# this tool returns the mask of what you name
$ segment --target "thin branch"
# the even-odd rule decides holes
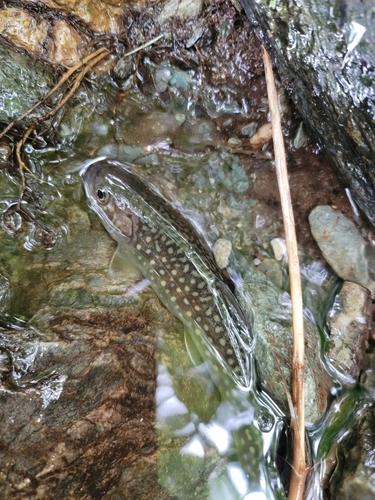
[[[50,118],[56,115],[57,113],[72,96],[73,96],[87,72],[101,60],[110,53],[107,51],[100,50],[95,52],[96,56],[95,58],[90,57],[86,58],[86,62],[89,61],[85,68],[76,77],[71,88],[53,109],[41,117],[40,117],[31,124],[23,136],[21,140],[16,143],[16,156],[19,168],[21,180],[21,190],[18,202],[18,211],[26,189],[26,181],[24,172],[29,170],[22,158],[22,153],[21,155],[22,148],[30,135],[37,125]],[[61,84],[61,79],[59,83]]]
[[[128,52],[122,56],[122,58],[127,57],[136,53],[144,48],[146,48],[165,36],[170,33],[163,33],[152,39],[142,45],[137,47],[134,49]]]
[[[35,105],[30,108],[21,116],[12,121],[0,134],[0,139],[19,122],[30,114],[36,109],[58,90],[72,74],[78,70],[88,62],[96,56],[104,52],[104,50],[107,54],[107,50],[103,47],[92,53],[86,57],[78,64],[71,68],[66,72],[55,86],[39,101]]]
[[[263,46],[263,57],[272,127],[276,170],[281,202],[289,264],[290,285],[292,304],[293,340],[293,365],[292,398],[294,412],[291,416],[291,428],[293,435],[293,452],[292,471],[289,495],[289,500],[301,500],[303,496],[306,477],[308,470],[306,466],[305,450],[304,371],[304,335],[303,314],[302,293],[297,244],[287,169],[286,160],[276,88],[273,73],[271,59]]]
[[[23,119],[29,115],[50,97],[69,79],[71,75],[83,67],[87,63],[91,61],[95,58],[95,62],[85,67],[90,68],[96,64],[100,60],[104,57],[103,52],[106,56],[109,53],[105,47],[101,47],[84,58],[76,65],[66,71],[59,81],[45,96],[23,114],[11,122],[0,134],[0,138],[1,138]],[[125,54],[123,57],[127,57],[151,45],[169,33],[163,33]],[[85,69],[83,73],[86,74],[87,70]],[[96,57],[98,56],[103,56],[98,59]]]

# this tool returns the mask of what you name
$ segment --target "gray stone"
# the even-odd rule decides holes
[[[270,281],[278,288],[281,289],[283,282],[283,277],[280,265],[275,259],[263,259],[258,268],[258,270],[265,274]]]
[[[256,133],[258,127],[258,123],[256,122],[252,122],[242,127],[241,132],[243,135],[251,137]]]
[[[365,288],[355,283],[349,282],[344,282],[343,286],[336,298],[334,304],[329,313],[327,325],[330,333],[330,340],[327,355],[334,368],[343,374],[343,383],[346,380],[352,383],[357,381],[361,370],[371,326],[371,301],[370,292]]]
[[[336,274],[344,280],[354,282],[370,289],[371,292],[375,293],[375,283],[370,275],[369,268],[369,260],[368,255],[372,253],[355,224],[342,214],[336,211],[329,206],[318,206],[310,213],[309,220],[312,233],[323,255]]]

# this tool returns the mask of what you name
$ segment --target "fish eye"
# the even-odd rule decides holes
[[[100,203],[106,203],[106,202],[108,199],[108,195],[106,191],[101,189],[98,189],[97,192],[97,198]]]

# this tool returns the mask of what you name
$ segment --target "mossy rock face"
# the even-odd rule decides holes
[[[0,45],[0,57],[1,61],[0,70],[0,122],[8,123],[24,114],[30,108],[44,97],[54,85],[54,76],[51,68],[41,62],[36,61],[26,54],[17,52],[7,47]],[[50,108],[43,105],[28,116],[29,122],[44,115]]]
[[[337,11],[321,0],[311,0],[307,2],[297,2],[293,0],[281,0],[276,3],[272,0],[251,1],[240,0],[259,37],[272,56],[285,85],[307,124],[314,132],[332,162],[351,191],[354,198],[375,228],[375,152],[373,146],[375,139],[375,95],[374,91],[375,70],[374,18],[361,12]],[[349,40],[355,35],[350,21],[358,19],[367,29],[361,41],[351,52]],[[369,13],[373,10],[373,3],[369,0],[355,7]]]

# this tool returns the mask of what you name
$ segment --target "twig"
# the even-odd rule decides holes
[[[292,303],[293,343],[293,365],[292,398],[294,411],[291,417],[291,428],[293,435],[293,452],[292,471],[289,492],[289,500],[301,500],[303,496],[306,476],[308,471],[305,458],[304,374],[304,335],[302,294],[297,244],[287,169],[286,160],[276,88],[272,68],[271,59],[263,46],[263,57],[272,127],[276,170],[281,202],[289,264],[290,286]]]
[[[71,75],[92,59],[105,51],[107,54],[107,50],[103,47],[88,55],[80,63],[75,66],[71,68],[66,72],[55,86],[39,101],[35,105],[30,108],[21,116],[12,121],[0,134],[0,138],[1,138],[19,122],[30,114],[51,96],[60,88]]]
[[[140,46],[139,46],[123,55],[122,58],[129,56],[143,49],[144,48],[146,48],[165,36],[170,33],[163,33],[152,39]]]
[[[37,125],[56,115],[57,113],[74,94],[88,71],[104,58],[110,54],[106,48],[102,47],[87,56],[78,64],[68,70],[59,81],[43,98],[30,108],[21,116],[12,121],[0,134],[0,138],[4,136],[16,124],[29,115],[58,90],[74,73],[83,68],[83,70],[76,76],[70,89],[66,94],[61,97],[57,105],[51,110],[44,115],[38,118],[31,124],[22,138],[16,145],[16,156],[19,168],[21,180],[21,190],[18,202],[18,210],[20,210],[20,205],[26,189],[26,181],[24,172],[29,170],[22,158],[22,148],[28,138]],[[122,57],[127,57],[151,45],[166,35],[168,33],[163,33],[127,53]]]
[[[82,72],[77,75],[71,88],[69,91],[59,102],[53,109],[41,117],[38,118],[31,126],[31,127],[35,128],[35,126],[52,117],[56,114],[73,95],[79,86],[87,72],[101,60],[109,54],[109,52],[105,51],[90,61],[83,70]]]
[[[54,116],[73,95],[79,86],[86,73],[101,60],[109,54],[109,52],[105,50],[95,51],[96,56],[95,58],[91,57],[86,58],[86,62],[89,61],[89,62],[82,72],[77,75],[71,88],[68,92],[51,111],[40,117],[31,124],[23,136],[21,140],[16,143],[16,157],[18,162],[21,180],[21,190],[18,202],[18,210],[20,209],[20,205],[26,189],[26,181],[24,172],[29,170],[22,158],[21,149],[30,135],[37,125]],[[83,66],[81,65],[74,68],[76,69]],[[60,79],[59,85],[62,84]],[[67,76],[64,81],[68,78]]]

